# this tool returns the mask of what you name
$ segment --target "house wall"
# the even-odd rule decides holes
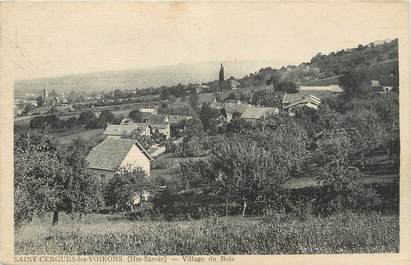
[[[165,128],[160,128],[152,127],[151,134],[155,134],[156,132],[157,131],[162,134],[165,135],[166,139],[169,139],[171,135],[171,132],[170,125],[171,124],[167,123]]]
[[[163,133],[166,137],[166,139],[169,139],[170,137],[171,132],[170,128],[170,124],[167,124],[165,129],[161,129],[160,132],[161,133]]]
[[[113,171],[98,169],[90,169],[94,175],[96,175],[98,179],[98,181],[100,185],[104,185],[114,176],[115,172]]]
[[[130,150],[121,164],[121,166],[125,166],[129,165],[133,167],[141,167],[144,172],[145,172],[147,176],[150,176],[150,162],[149,160],[137,146],[133,145],[133,146]]]
[[[142,135],[150,136],[151,132],[149,127],[148,125],[142,133]]]

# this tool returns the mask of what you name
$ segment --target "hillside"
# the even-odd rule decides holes
[[[185,84],[211,81],[217,79],[220,62],[213,61],[195,64],[181,64],[155,67],[151,68],[136,70],[113,71],[71,75],[52,78],[46,78],[16,81],[14,87],[16,98],[27,93],[39,93],[44,85],[50,90],[54,89],[58,94],[73,90],[77,92],[105,92],[112,91],[116,89],[129,89],[165,86],[171,86],[180,83]],[[269,60],[260,61],[256,60],[249,60],[247,61],[223,61],[226,73],[226,77],[234,76],[235,77],[240,77],[259,68],[262,65],[272,65],[281,66],[284,62]]]
[[[297,83],[301,83],[338,76],[348,70],[356,70],[365,72],[371,77],[375,78],[373,73],[376,71],[386,73],[386,69],[398,71],[398,39],[390,40],[376,41],[364,46],[360,44],[356,47],[342,50],[325,54],[318,53],[308,62],[302,63],[298,66],[294,65],[290,65],[277,69],[270,67],[263,68],[256,72],[251,73],[243,77],[240,81],[244,86],[265,84],[275,73],[280,80],[291,81]]]

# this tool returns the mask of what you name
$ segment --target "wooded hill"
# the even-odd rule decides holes
[[[297,83],[302,83],[310,81],[334,77],[342,74],[346,71],[362,71],[369,74],[370,78],[376,78],[371,74],[376,73],[379,75],[392,71],[398,72],[398,39],[382,42],[373,42],[364,46],[360,44],[355,48],[344,49],[336,52],[332,52],[328,54],[323,54],[319,53],[308,62],[302,63],[298,66],[292,65],[284,66],[279,69],[269,67],[260,69],[258,72],[250,73],[238,81],[244,86],[259,85],[264,84],[274,76],[284,81],[291,81]]]

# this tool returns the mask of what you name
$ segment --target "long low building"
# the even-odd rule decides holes
[[[103,135],[107,136],[107,138],[120,138],[125,134],[129,134],[136,130],[140,131],[141,135],[145,135],[149,136],[151,133],[151,129],[148,123],[130,123],[128,124],[119,124],[121,125],[113,124],[108,124],[104,132],[103,131]]]
[[[339,85],[335,84],[336,85],[318,86],[307,86],[303,85],[299,86],[299,91],[301,92],[318,91],[324,91],[336,93],[342,93],[343,91],[343,90]]]

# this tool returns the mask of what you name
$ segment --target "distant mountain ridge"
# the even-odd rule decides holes
[[[45,85],[49,91],[54,89],[59,94],[73,90],[77,92],[91,92],[112,91],[116,89],[129,89],[165,86],[171,86],[180,83],[184,84],[205,82],[218,79],[218,72],[221,62],[214,61],[193,64],[183,64],[160,66],[145,69],[131,70],[110,71],[68,75],[59,77],[31,79],[29,80],[17,80],[14,85],[15,97],[23,96],[27,93],[33,93],[38,94]],[[233,77],[240,78],[251,72],[254,72],[264,66],[270,65],[276,67],[289,63],[273,60],[240,60],[238,61],[222,61],[225,67],[225,74],[226,78]]]

